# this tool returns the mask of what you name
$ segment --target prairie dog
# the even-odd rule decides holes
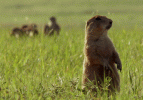
[[[35,24],[32,24],[28,25],[23,25],[22,28],[21,28],[23,32],[31,37],[35,35],[38,35],[37,25]]]
[[[28,25],[23,25],[21,28],[21,29],[24,35],[25,34],[26,34],[28,27]]]
[[[17,27],[15,28],[13,28],[11,34],[11,36],[16,36],[14,37],[18,38],[23,35],[23,33],[21,29]]]
[[[31,24],[28,29],[29,33],[29,36],[38,35],[37,25],[35,24]]]
[[[94,85],[98,85],[98,87],[102,87],[101,84],[104,83],[104,77],[110,77],[111,79],[110,84],[109,88],[108,86],[109,91],[116,91],[114,90],[120,91],[120,79],[119,75],[117,71],[117,68],[121,71],[122,67],[122,66],[118,53],[117,53],[113,44],[107,34],[108,30],[111,28],[112,24],[112,20],[107,18],[108,17],[104,16],[97,15],[88,20],[86,24],[85,34],[85,38],[84,55],[83,71],[82,88],[84,89],[87,87],[89,89],[91,88],[87,86],[87,83],[91,81],[92,83],[93,81]],[[92,90],[96,91],[97,89],[95,88]],[[117,67],[116,69],[115,62],[117,65]]]
[[[53,35],[54,33],[55,31],[58,36],[60,31],[60,26],[58,25],[55,17],[51,17],[50,19],[51,23],[50,27],[50,31],[49,35]]]
[[[44,33],[45,35],[49,35],[50,29],[49,25],[46,24],[44,27]]]

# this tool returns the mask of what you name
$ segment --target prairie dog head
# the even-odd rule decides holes
[[[28,25],[23,25],[21,28],[22,31],[25,32],[27,31],[28,27]]]
[[[28,26],[29,25],[24,25],[20,28],[22,29],[26,29]]]
[[[55,17],[51,17],[50,20],[53,24],[54,23],[56,22],[56,18]]]
[[[93,35],[96,36],[100,36],[106,34],[104,33],[108,33],[106,32],[111,28],[112,24],[112,20],[108,18],[105,16],[103,16],[97,15],[93,17],[87,21],[86,26],[86,30],[87,34]]]

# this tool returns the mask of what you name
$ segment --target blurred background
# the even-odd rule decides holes
[[[142,21],[143,15],[143,1],[141,0],[90,0],[1,0],[0,3],[0,27],[11,27],[29,23],[35,23],[42,27],[44,24],[48,23],[51,16],[55,16],[57,19],[58,23],[60,23],[61,27],[65,29],[77,28],[79,29],[80,28],[84,29],[85,23],[88,19],[97,14],[104,15],[112,19],[114,23],[113,22],[113,27],[122,28],[134,28],[138,26],[140,27],[138,28],[143,28],[143,19]]]

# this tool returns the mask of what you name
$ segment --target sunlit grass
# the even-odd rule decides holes
[[[31,37],[24,37],[17,39],[15,37],[11,37],[4,33],[8,32],[7,30],[2,30],[1,34],[0,47],[0,52],[1,56],[0,59],[0,63],[1,67],[0,68],[1,73],[0,74],[0,85],[1,91],[0,89],[2,99],[38,99],[36,98],[43,99],[64,99],[62,98],[71,99],[79,99],[94,98],[94,95],[84,94],[77,89],[81,89],[82,71],[83,56],[84,36],[84,31],[72,30],[68,32],[62,31],[60,36],[46,37],[41,33],[39,36],[30,38]],[[108,32],[111,39],[112,39],[117,50],[119,52],[123,67],[122,73],[120,73],[121,81],[121,90],[120,94],[118,94],[116,98],[119,100],[132,99],[141,99],[143,95],[142,84],[143,80],[142,71],[142,66],[143,62],[142,57],[143,53],[142,52],[143,47],[142,32],[140,31],[136,32],[136,30],[131,31],[129,30],[118,30],[112,29]],[[105,95],[97,97],[104,99],[108,97],[104,96]],[[141,34],[136,36],[136,33]]]
[[[142,0],[138,0],[138,3],[133,0],[122,0],[118,1],[112,0],[91,0],[87,1],[85,0],[79,1],[71,0],[67,1],[63,0],[46,1],[42,0],[18,1],[2,0],[0,6],[1,7],[0,14],[0,81],[0,99],[11,100],[16,99],[16,100],[20,99],[33,100],[41,99],[72,100],[87,100],[92,99],[107,100],[107,93],[102,94],[104,95],[99,95],[95,98],[93,93],[88,92],[87,94],[83,94],[80,89],[81,89],[82,73],[82,67],[84,55],[83,56],[84,38],[84,31],[85,23],[88,19],[97,14],[104,15],[113,20],[113,27],[109,30],[108,34],[113,42],[115,47],[119,54],[121,59],[123,68],[122,72],[119,72],[121,81],[121,92],[114,97],[109,97],[113,100],[134,100],[143,100],[143,50],[143,35],[142,4]],[[40,33],[37,37],[26,37],[16,38],[9,35],[13,27],[20,27],[24,24],[28,24],[30,23],[34,23],[38,24],[38,28]],[[61,32],[59,36],[55,36],[49,37],[43,35],[43,28],[44,24],[49,22],[49,17],[55,16],[58,22],[61,27]]]

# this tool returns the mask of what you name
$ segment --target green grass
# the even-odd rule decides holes
[[[37,100],[38,99],[54,99],[58,100],[61,99],[82,100],[97,99],[106,100],[107,98],[106,92],[103,96],[99,95],[96,99],[92,94],[84,94],[76,88],[81,88],[82,72],[82,67],[84,55],[83,56],[84,38],[84,29],[85,23],[88,19],[97,14],[104,15],[112,19],[113,21],[113,26],[108,33],[114,44],[120,56],[122,63],[123,69],[121,73],[119,72],[121,80],[121,89],[120,93],[116,96],[116,100],[142,100],[143,98],[143,41],[143,22],[142,18],[143,14],[143,4],[142,0],[138,0],[138,2],[133,0],[120,0],[120,2],[116,2],[113,0],[91,0],[88,2],[85,0],[80,1],[72,0],[65,1],[65,0],[46,1],[44,0],[30,0],[21,1],[15,0],[15,2],[8,0],[2,0],[0,4],[0,71],[0,99],[10,100],[17,99]],[[40,34],[36,37],[24,37],[16,39],[15,37],[10,37],[9,33],[13,27],[32,22],[37,23],[39,27]],[[58,22],[61,26],[61,31],[60,36],[46,37],[43,34],[43,27],[45,23],[48,23],[49,17],[53,15],[57,17]]]

